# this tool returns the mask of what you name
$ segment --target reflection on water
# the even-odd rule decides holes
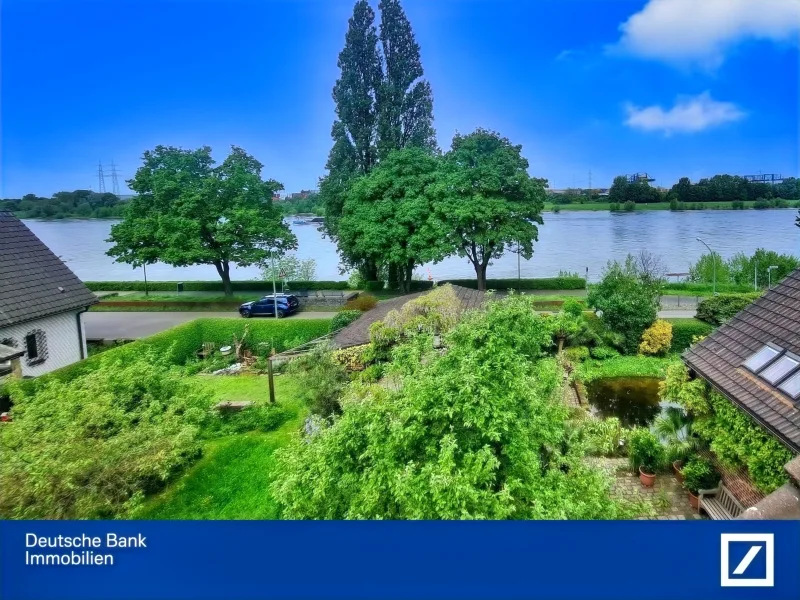
[[[732,211],[709,210],[684,212],[650,211],[637,213],[577,212],[546,213],[532,260],[520,262],[521,277],[551,277],[562,271],[585,273],[588,267],[590,280],[597,280],[606,262],[645,249],[662,257],[669,272],[684,272],[706,249],[695,238],[700,237],[726,259],[738,252],[752,253],[761,246],[782,253],[800,254],[800,230],[795,225],[796,210]],[[141,279],[142,273],[124,264],[115,264],[104,252],[111,246],[107,241],[113,220],[68,220],[50,221],[26,220],[26,224],[58,255],[64,258],[71,269],[83,280],[118,280]],[[297,256],[302,259],[313,258],[317,263],[317,279],[322,280],[343,280],[335,246],[316,225],[289,225],[298,238]],[[218,280],[215,267],[207,265],[178,268],[157,264],[147,267],[148,278],[154,280]],[[475,278],[474,270],[466,258],[453,256],[435,265],[425,265],[417,270],[427,276],[428,268],[434,278]],[[489,265],[488,278],[517,278],[517,255],[511,251]],[[243,280],[261,278],[257,267],[233,267],[232,279]]]
[[[659,385],[660,379],[648,377],[617,377],[593,380],[587,387],[588,400],[594,413],[601,418],[615,417],[619,418],[623,427],[643,426],[649,427],[662,410],[662,406],[659,402]]]

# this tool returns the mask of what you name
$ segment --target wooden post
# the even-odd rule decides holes
[[[269,389],[270,403],[274,405],[276,401],[275,398],[274,384],[273,373],[272,359],[268,357],[268,369]]]
[[[20,358],[15,358],[10,361],[11,369],[11,377],[18,379],[22,379],[23,376],[21,362]]]

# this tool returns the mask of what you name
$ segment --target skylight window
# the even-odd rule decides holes
[[[768,345],[766,345],[753,355],[744,363],[745,367],[754,372],[757,372],[765,366],[780,354],[782,350],[778,348]]]
[[[789,396],[794,400],[800,399],[800,371],[782,383],[778,388]]]
[[[800,360],[794,358],[788,355],[783,355],[758,375],[771,384],[775,386],[778,382],[800,366]]]

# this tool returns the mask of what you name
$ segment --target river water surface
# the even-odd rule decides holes
[[[684,272],[707,249],[695,238],[700,237],[715,251],[727,258],[738,252],[750,254],[758,248],[800,255],[800,228],[795,226],[796,210],[723,211],[719,210],[677,212],[663,211],[644,211],[637,213],[577,212],[545,213],[533,259],[519,261],[521,277],[551,277],[563,270],[585,275],[588,268],[589,280],[597,280],[607,261],[646,249],[662,258],[669,272]],[[104,253],[110,246],[107,240],[113,220],[71,220],[25,220],[28,227],[82,279],[88,281],[142,279],[142,270],[116,263]],[[318,280],[342,280],[336,248],[315,225],[290,225],[298,239],[297,257],[316,259]],[[162,264],[148,266],[147,272],[149,280],[218,280],[218,275],[212,265],[177,268]],[[436,265],[425,265],[417,270],[427,278],[428,270],[435,279],[476,277],[467,259],[452,256]],[[495,261],[488,269],[488,278],[513,278],[518,276],[518,256],[512,252]],[[259,269],[255,267],[232,267],[232,280],[260,279]]]

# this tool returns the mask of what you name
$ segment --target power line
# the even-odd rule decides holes
[[[116,166],[112,159],[111,166],[112,188],[112,193],[119,196],[120,192],[119,188],[118,177],[117,178],[118,172]]]
[[[98,182],[99,186],[98,189],[99,193],[106,193],[105,184],[105,176],[103,170],[102,162],[99,160],[98,167]]]

